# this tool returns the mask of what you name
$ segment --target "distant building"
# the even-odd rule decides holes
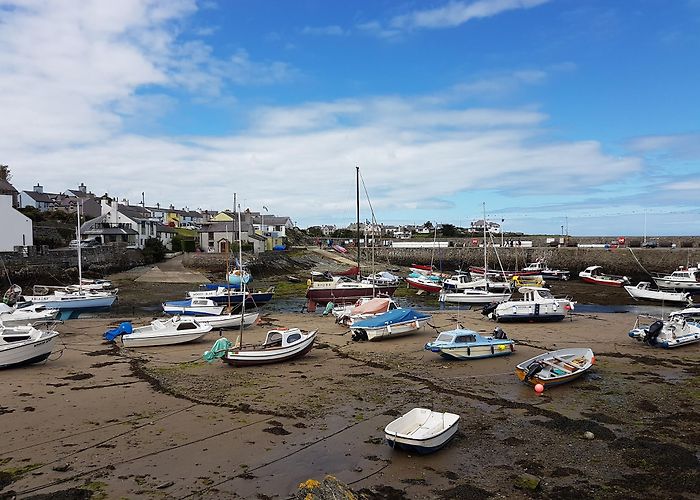
[[[167,248],[171,249],[173,232],[164,230],[160,221],[152,217],[149,210],[141,206],[133,206],[119,203],[115,200],[102,199],[101,205],[102,211],[101,215],[84,223],[81,228],[81,233],[87,236],[99,237],[103,244],[120,243],[139,248],[144,248],[146,240],[150,238],[158,238]]]
[[[198,232],[199,246],[204,252],[215,252],[224,253],[228,252],[232,244],[239,241],[238,220],[234,220],[227,222],[212,222],[203,226]],[[261,235],[256,235],[253,226],[248,222],[241,221],[241,238],[244,243],[252,243],[254,252],[256,254],[264,251],[264,244],[265,240]]]
[[[471,221],[470,232],[480,233],[484,233],[484,222],[486,225],[486,232],[497,234],[501,233],[501,226],[498,222],[489,221],[479,220]]]
[[[12,252],[16,246],[33,246],[33,231],[32,220],[21,213],[13,207],[13,199],[12,195],[0,195],[0,221],[2,221],[0,228],[0,252]]]
[[[4,179],[0,179],[0,196],[6,195],[11,197],[11,201],[12,207],[18,208],[22,207],[19,201],[19,193],[15,187],[8,181]]]
[[[21,207],[33,207],[42,212],[51,210],[57,206],[56,197],[59,195],[50,193],[45,193],[42,186],[38,183],[33,187],[32,191],[22,191],[20,194],[20,198],[19,202]]]

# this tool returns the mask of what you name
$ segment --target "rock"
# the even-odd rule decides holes
[[[60,464],[62,465],[57,465],[52,468],[53,471],[61,472],[65,472],[69,470],[71,468],[69,464]]]
[[[339,499],[352,500],[357,500],[358,497],[345,485],[332,476],[329,475],[324,478],[323,483],[313,479],[310,479],[300,484],[298,490],[293,498],[297,500],[303,500],[307,498],[312,498],[315,500],[335,500]]]
[[[515,478],[514,485],[516,488],[529,490],[534,491],[538,489],[541,479],[538,477],[527,473],[523,473]]]
[[[584,439],[588,440],[592,440],[595,439],[595,435],[591,432],[590,431],[586,431],[583,435]]]
[[[165,489],[169,487],[174,485],[174,482],[172,481],[168,481],[166,482],[161,484],[157,486],[156,485],[156,489]]]

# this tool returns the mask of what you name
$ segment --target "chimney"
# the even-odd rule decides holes
[[[82,183],[78,186],[78,190],[83,193],[86,193],[86,186],[81,182]]]
[[[43,188],[38,182],[37,185],[34,186],[33,191],[37,193],[43,193]]]
[[[156,206],[159,210],[160,209],[160,205],[158,201],[156,204]]]
[[[109,222],[112,224],[116,226],[118,222],[118,200],[116,199],[112,201],[110,212]]]

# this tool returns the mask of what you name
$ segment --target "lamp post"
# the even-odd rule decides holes
[[[267,250],[267,243],[266,245],[267,240],[265,232],[264,219],[264,215],[265,214],[261,213],[261,232],[264,239],[264,250]],[[262,206],[262,209],[269,213],[268,209],[266,206]]]

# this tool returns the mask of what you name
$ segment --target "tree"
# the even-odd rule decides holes
[[[167,251],[167,250],[160,240],[156,238],[148,238],[144,244],[143,253],[146,264],[151,264],[159,262],[163,260]]]
[[[445,237],[453,237],[457,236],[457,232],[455,226],[451,224],[443,224],[442,227],[442,236]]]
[[[0,180],[4,180],[8,182],[11,180],[12,176],[8,165],[0,165]]]
[[[433,225],[431,221],[426,221],[423,226],[424,227],[428,229],[433,229]]]
[[[307,234],[311,237],[323,237],[322,227],[318,226],[312,226],[307,229]]]

